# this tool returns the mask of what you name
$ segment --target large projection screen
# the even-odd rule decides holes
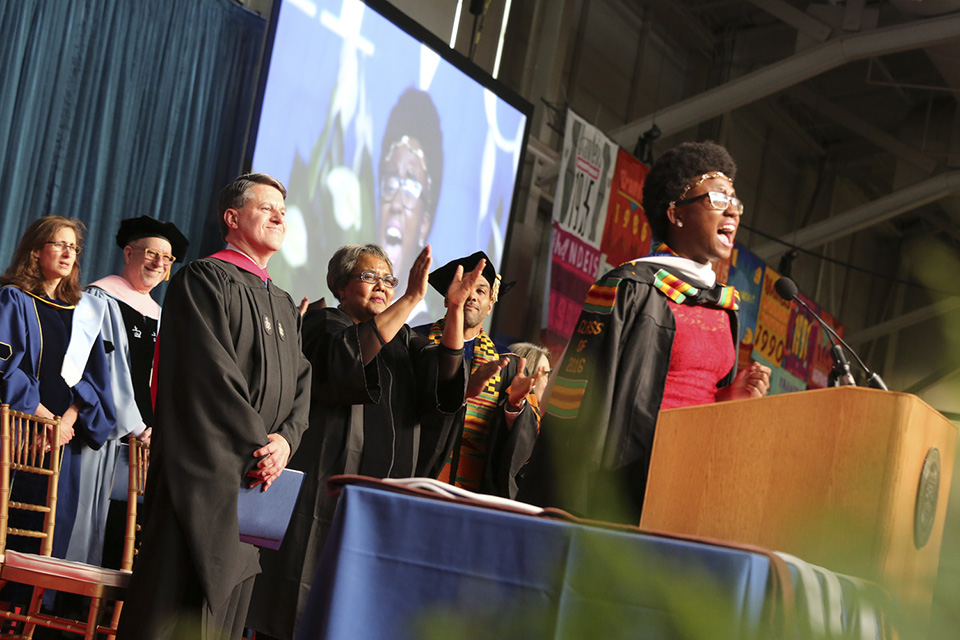
[[[272,174],[287,185],[287,235],[282,249],[269,262],[271,278],[296,298],[326,296],[327,304],[337,304],[326,284],[327,262],[335,250],[345,243],[377,243],[384,247],[394,262],[394,273],[401,280],[396,297],[405,291],[410,267],[423,244],[431,245],[434,267],[483,249],[500,269],[532,107],[387,4],[370,0],[285,0],[275,7],[275,24],[259,118],[253,138],[252,170]],[[432,290],[408,322],[414,326],[443,316],[442,297]]]

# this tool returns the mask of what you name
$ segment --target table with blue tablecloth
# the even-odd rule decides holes
[[[434,499],[371,482],[367,485],[344,485],[336,517],[312,586],[309,605],[297,633],[298,640],[316,639],[491,638],[778,638],[791,614],[793,591],[786,563],[771,553],[641,533],[632,528],[611,528],[571,522],[450,499]]]

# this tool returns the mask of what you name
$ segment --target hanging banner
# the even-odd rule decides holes
[[[553,353],[565,348],[590,286],[601,274],[601,243],[605,228],[610,191],[618,147],[597,129],[584,121],[572,111],[568,111],[561,164],[553,210],[554,227],[547,327],[543,340]]]
[[[807,388],[806,381],[799,378],[791,374],[783,368],[772,368],[770,379],[769,395],[773,395],[805,390]]]
[[[650,252],[651,238],[651,231],[641,204],[643,183],[649,169],[641,162],[623,150],[618,148],[616,164],[611,185],[606,223],[600,248],[604,256],[603,273],[626,262],[646,255]]]
[[[753,352],[753,359],[758,360],[772,367],[781,368],[786,346],[787,328],[790,317],[792,303],[784,300],[775,292],[774,286],[780,275],[772,269],[766,266],[762,282],[762,293],[758,313],[757,325],[755,334]]]
[[[738,368],[743,368],[750,363],[753,351],[758,319],[758,314],[763,290],[762,286],[765,267],[765,262],[738,243],[736,243],[732,252],[727,274],[718,274],[718,279],[736,288],[740,295],[739,318],[739,341]]]
[[[617,146],[600,131],[568,109],[563,151],[553,211],[553,218],[560,228],[577,237],[596,249],[600,249],[606,217]]]
[[[590,287],[596,278],[601,259],[600,252],[574,235],[560,228],[559,224],[554,223],[553,251],[550,281],[549,312],[549,321],[546,341],[552,353],[563,349],[572,333]]]
[[[833,361],[830,353],[831,343],[826,331],[820,330],[818,325],[818,332],[812,346],[810,369],[808,380],[808,389],[824,388],[829,386],[829,376],[833,366]],[[838,324],[832,316],[821,308],[819,312],[820,317],[842,337],[844,333],[844,327]]]
[[[819,335],[820,327],[799,304],[793,304],[791,310],[787,331],[785,355],[783,361],[783,368],[788,372],[805,383],[809,379],[811,362]],[[798,297],[812,309],[816,312],[818,305],[802,293],[798,293]]]

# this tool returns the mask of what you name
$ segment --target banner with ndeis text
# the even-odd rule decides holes
[[[610,189],[618,148],[604,134],[571,111],[567,115],[563,150],[553,212],[554,226],[547,326],[543,341],[555,356],[564,348],[571,334],[589,288],[598,276],[601,266],[601,244],[605,227]]]

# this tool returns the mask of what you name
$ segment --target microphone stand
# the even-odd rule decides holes
[[[841,346],[831,340],[832,344],[830,353],[834,363],[830,378],[833,386],[847,385],[848,386],[857,386],[853,375],[851,371],[849,362]]]
[[[780,285],[783,280],[785,286],[774,287],[778,294],[785,299],[798,302],[804,310],[819,323],[827,333],[828,338],[832,344],[831,353],[834,363],[833,375],[831,377],[831,382],[856,386],[848,361],[841,345],[851,354],[867,375],[868,386],[876,389],[889,390],[882,379],[877,373],[870,370],[858,355],[825,321],[797,296],[796,284],[789,278],[783,277],[775,284]]]

